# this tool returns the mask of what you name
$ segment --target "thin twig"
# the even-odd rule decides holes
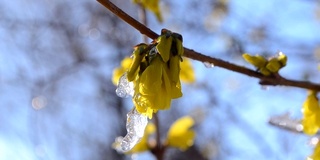
[[[162,144],[161,142],[160,127],[159,118],[157,113],[154,113],[153,116],[154,121],[156,128],[156,139],[157,145],[156,143],[155,149],[154,147],[151,151],[151,153],[153,153],[155,157],[156,155],[157,160],[162,160],[164,156],[165,148]]]
[[[226,61],[208,56],[202,54],[193,50],[186,48],[184,48],[184,56],[202,62],[206,62],[214,64],[214,66],[220,67],[229,70],[243,74],[248,76],[253,77],[260,79],[260,84],[267,85],[279,85],[296,87],[301,88],[308,89],[316,91],[320,91],[320,85],[311,82],[305,81],[300,81],[287,79],[280,76],[265,76],[258,72]],[[154,32],[147,27],[136,20],[124,12],[115,5],[108,0],[96,0],[116,15],[140,32],[140,33],[145,35],[152,39],[156,39],[159,35]]]

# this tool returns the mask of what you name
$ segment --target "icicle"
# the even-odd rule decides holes
[[[284,113],[286,114],[276,116],[272,116],[269,120],[269,123],[272,125],[288,130],[296,132],[301,133],[303,129],[303,127],[300,122],[299,120],[291,119],[290,117],[290,113]]]
[[[143,137],[145,128],[148,122],[147,117],[143,115],[136,111],[135,107],[134,109],[130,111],[127,115],[127,124],[126,122],[127,135],[123,138],[121,143],[120,143],[122,151],[125,152],[126,152],[132,149],[141,139]]]
[[[123,74],[120,78],[118,86],[116,90],[117,97],[118,96],[122,98],[126,98],[130,96],[133,96],[134,92],[133,85],[133,83],[128,81],[127,77],[127,73]]]

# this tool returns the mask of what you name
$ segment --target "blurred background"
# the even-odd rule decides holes
[[[115,138],[126,134],[125,126],[126,114],[133,106],[131,99],[122,99],[116,96],[115,91],[116,87],[111,82],[112,70],[119,65],[122,58],[131,54],[133,46],[144,41],[140,33],[115,16],[96,1],[30,0],[0,1],[0,160],[82,160],[93,159],[97,160],[128,159],[132,157],[119,154],[110,147]],[[296,160],[304,159],[313,152],[313,148],[309,143],[311,137],[272,126],[268,123],[269,117],[290,113],[292,118],[297,119],[302,118],[301,107],[306,97],[306,90],[297,88],[260,86],[256,79],[216,67],[208,68],[202,62],[192,61],[197,81],[192,84],[183,84],[184,97],[173,101],[171,109],[159,112],[161,132],[164,137],[171,123],[183,115],[191,115],[196,117],[196,136],[195,145],[185,152],[170,148],[166,154],[166,159],[185,159],[236,160],[240,159],[281,160],[285,159]],[[159,34],[163,27],[184,35],[184,46],[207,55],[251,68],[241,57],[242,53],[259,54],[271,56],[282,50],[288,57],[288,65],[279,72],[286,78],[319,82],[318,63],[320,56],[320,0],[265,0],[259,1],[241,0],[190,0],[180,1],[160,0],[160,6],[164,21],[160,24],[152,13],[147,13],[148,26]],[[139,16],[139,7],[128,0],[113,0],[114,3],[135,18]],[[149,152],[135,156],[136,159],[155,159]]]

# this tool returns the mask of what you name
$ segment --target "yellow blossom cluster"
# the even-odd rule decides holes
[[[143,43],[136,46],[135,47],[131,58],[126,58],[121,62],[121,67],[114,70],[113,83],[117,84],[120,76],[121,75],[126,72],[128,81],[133,83],[134,89],[133,102],[138,112],[152,118],[152,114],[158,111],[170,108],[171,100],[182,96],[180,77],[180,63],[183,60],[182,57],[184,51],[182,43],[182,35],[163,29],[160,36],[155,40],[153,44],[148,45]],[[189,82],[193,82],[195,78],[190,62],[184,59],[185,62],[181,64],[184,68],[184,72],[181,76]]]
[[[245,60],[249,63],[255,66],[259,72],[266,76],[268,76],[275,73],[279,73],[277,72],[286,65],[287,61],[287,56],[281,52],[279,52],[278,56],[267,59],[264,57],[260,55],[257,55],[253,56],[246,53],[245,53],[242,55]]]

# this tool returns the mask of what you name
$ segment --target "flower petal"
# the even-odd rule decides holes
[[[174,99],[182,97],[183,93],[182,95],[181,86],[181,82],[179,81],[176,83],[172,82],[171,87],[171,91],[172,95],[171,93],[172,99]]]
[[[308,134],[309,135],[313,135],[317,132],[319,128],[316,123],[316,115],[310,115],[312,116],[304,117],[302,120],[303,129],[304,133]]]
[[[307,158],[309,160],[309,159],[312,160],[319,160],[320,156],[320,142],[318,142],[316,146],[312,155]]]
[[[319,103],[315,93],[309,93],[309,94],[306,100],[303,105],[303,107],[308,108],[308,110],[313,111],[315,111],[320,110],[319,105]]]
[[[153,103],[152,105],[153,97],[155,96],[150,96],[138,94],[136,94],[133,98],[133,102],[135,106],[137,111],[141,114],[145,115],[146,116],[150,119],[151,119],[154,112],[156,112],[156,110],[152,109]]]
[[[161,77],[162,77],[162,67],[161,61],[162,61],[160,57],[155,57],[151,64],[147,67],[140,77],[139,92],[144,95],[153,95],[160,91],[162,81]]]
[[[181,81],[185,82],[186,83],[193,83],[195,80],[195,74],[190,60],[186,58],[183,58],[183,60],[180,64],[181,69],[180,74]]]
[[[194,131],[190,129],[194,124],[194,120],[189,116],[186,116],[179,119],[175,122],[173,123],[168,132],[167,139],[168,145],[174,147],[178,148],[182,150],[186,150],[188,147],[192,146],[194,141],[195,133]]]
[[[179,79],[180,71],[180,56],[172,56],[169,61],[169,74],[171,81],[175,82],[176,83],[181,80]]]
[[[145,55],[140,53],[147,47],[147,45],[142,43],[138,45],[137,45],[134,50],[133,53],[133,59],[128,70],[127,77],[129,81],[133,81],[135,78],[137,74],[138,70],[139,67],[142,60],[144,56]]]
[[[167,74],[165,70],[163,70],[163,74],[161,88],[160,90],[154,98],[155,98],[154,100],[153,109],[163,110],[166,109],[170,108],[171,100],[171,83]]]
[[[173,38],[171,36],[167,37],[165,36],[167,35],[162,35],[157,39],[158,43],[156,47],[157,50],[161,56],[163,61],[165,62],[169,62],[168,61],[170,57],[170,52],[172,44],[172,42]]]

